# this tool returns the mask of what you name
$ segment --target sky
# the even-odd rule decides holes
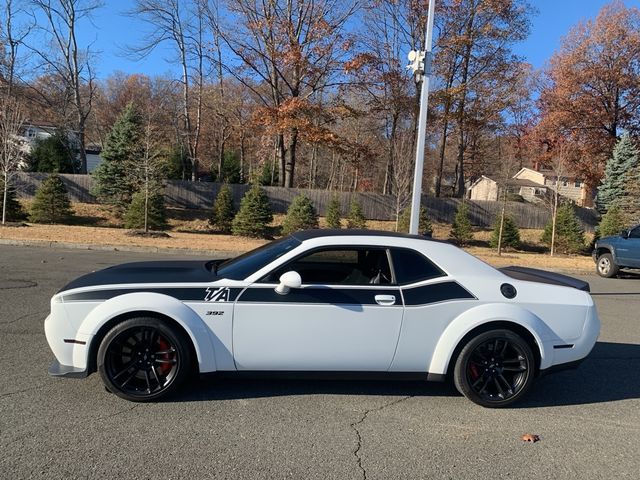
[[[176,66],[168,47],[158,49],[145,59],[136,60],[123,56],[123,46],[140,44],[150,29],[145,23],[123,14],[132,3],[126,0],[105,0],[105,6],[95,14],[94,25],[84,23],[80,37],[81,41],[94,43],[94,49],[100,51],[100,60],[97,66],[98,77],[104,78],[116,71],[122,71],[126,73],[144,73],[150,75],[159,75],[176,71]],[[533,18],[532,32],[528,39],[514,47],[515,53],[523,57],[536,68],[541,68],[559,47],[563,36],[579,21],[594,18],[602,7],[609,2],[604,0],[529,0],[540,12]],[[627,6],[640,7],[640,0],[624,0]]]

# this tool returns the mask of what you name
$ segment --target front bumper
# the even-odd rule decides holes
[[[49,375],[56,377],[80,378],[84,378],[88,376],[87,369],[82,369],[67,365],[63,365],[58,362],[58,360],[54,360],[51,364],[48,370]]]

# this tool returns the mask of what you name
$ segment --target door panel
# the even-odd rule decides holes
[[[279,295],[274,290],[275,285],[260,284],[247,289],[238,299],[234,311],[233,346],[236,369],[241,370],[357,371],[388,371],[394,355],[402,321],[403,309],[399,288],[386,287],[333,287],[309,285],[292,291],[286,295]],[[395,304],[379,305],[375,296],[394,297]]]

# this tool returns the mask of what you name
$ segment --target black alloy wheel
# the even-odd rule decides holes
[[[133,318],[120,323],[107,333],[100,346],[98,353],[98,370],[106,388],[122,398],[132,401],[150,401],[159,399],[174,390],[188,375],[191,363],[190,352],[183,334],[159,319],[153,318]]]
[[[529,345],[520,336],[509,330],[492,330],[483,333],[470,340],[463,348],[456,362],[454,372],[454,383],[459,392],[475,403],[485,407],[503,407],[511,404],[523,396],[530,387],[534,379],[535,367],[535,358]]]

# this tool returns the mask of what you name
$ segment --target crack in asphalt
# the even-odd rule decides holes
[[[96,420],[98,421],[103,420],[110,419],[115,417],[129,412],[141,406],[140,404],[135,404],[129,408],[115,412],[115,413],[97,418]]]
[[[19,317],[15,318],[15,319],[4,322],[0,322],[0,325],[9,325],[17,322],[28,317],[38,315],[43,315],[47,314],[49,310],[42,310],[34,312],[33,312],[22,315]]]
[[[362,458],[360,454],[362,447],[362,436],[358,428],[367,418],[369,414],[378,412],[412,398],[414,396],[406,396],[385,404],[377,408],[365,410],[358,421],[351,423],[350,426],[357,436],[357,444],[353,454],[356,458],[356,462],[362,474],[363,480],[367,480],[367,473],[362,463]]]
[[[42,385],[38,385],[24,389],[16,391],[10,392],[8,392],[0,394],[0,398],[3,398],[15,395],[22,393],[40,389],[46,386],[46,384],[40,384]]]

